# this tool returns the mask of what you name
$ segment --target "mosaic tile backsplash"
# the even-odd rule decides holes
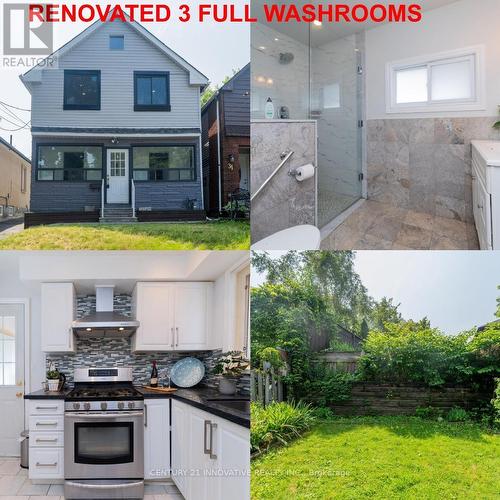
[[[95,338],[76,338],[76,350],[75,354],[55,353],[46,354],[46,366],[53,362],[58,369],[66,375],[68,385],[72,387],[74,369],[77,368],[93,366],[104,367],[124,366],[133,368],[134,383],[137,385],[148,384],[153,360],[156,360],[161,384],[169,373],[174,363],[188,355],[187,353],[167,352],[132,353],[131,348],[131,338],[123,338],[101,339]],[[212,374],[216,360],[221,353],[220,350],[191,353],[191,356],[198,358],[204,363],[206,370],[205,376],[200,384],[209,387],[218,387],[218,378]],[[77,297],[77,318],[81,318],[95,311],[96,300],[94,296]],[[114,300],[114,308],[117,313],[131,317],[131,295],[115,295]],[[244,376],[239,382],[238,386],[241,392],[249,392],[249,377]]]

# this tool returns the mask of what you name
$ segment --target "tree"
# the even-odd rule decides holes
[[[371,313],[371,323],[372,329],[383,332],[386,331],[386,324],[400,323],[402,321],[402,317],[398,310],[400,304],[395,305],[392,298],[383,297],[379,302],[374,302]]]
[[[366,339],[368,335],[369,331],[369,328],[368,323],[366,320],[366,318],[363,318],[360,329],[360,336],[362,339]]]
[[[238,69],[233,69],[233,76],[226,76],[222,81],[221,85],[209,85],[201,95],[200,100],[200,104],[202,108],[219,90],[223,86],[240,70]]]

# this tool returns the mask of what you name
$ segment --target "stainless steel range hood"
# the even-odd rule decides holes
[[[72,325],[74,333],[79,337],[107,338],[114,337],[126,338],[134,333],[140,323],[133,319],[122,315],[114,311],[113,302],[114,290],[114,286],[106,285],[102,285],[96,286],[96,312],[89,315],[81,319],[74,321]]]

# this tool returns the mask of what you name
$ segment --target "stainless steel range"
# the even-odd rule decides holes
[[[144,407],[143,396],[132,386],[132,368],[85,368],[75,370],[74,377],[75,387],[65,398],[65,478],[64,495],[66,499],[142,498],[144,491],[144,453],[143,446]]]

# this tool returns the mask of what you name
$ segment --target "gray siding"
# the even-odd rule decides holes
[[[84,211],[86,207],[93,206],[99,211],[101,204],[101,194],[100,189],[92,189],[92,186],[99,185],[100,181],[88,182],[62,182],[36,181],[37,146],[44,144],[72,144],[97,145],[109,148],[128,148],[132,145],[152,144],[156,145],[193,144],[195,148],[195,158],[196,180],[189,182],[136,182],[136,208],[147,207],[153,210],[180,210],[185,209],[185,202],[187,198],[198,200],[198,208],[201,209],[201,187],[199,177],[199,145],[197,139],[174,138],[164,139],[157,138],[135,139],[120,139],[119,145],[114,145],[108,140],[77,137],[73,138],[46,137],[33,140],[33,164],[32,173],[31,212],[59,212]],[[132,163],[132,154],[130,159]]]
[[[33,85],[32,98],[32,126],[37,127],[118,127],[200,128],[200,88],[196,86],[189,86],[189,74],[127,24],[118,21],[106,24],[77,45],[62,57],[57,70],[44,70],[41,84]],[[101,70],[101,110],[63,110],[63,93],[64,69],[92,69]],[[171,112],[134,112],[134,71],[152,71],[170,71],[170,90]],[[109,49],[109,34],[125,35],[125,50],[121,51]]]
[[[250,136],[250,65],[247,65],[233,78],[224,93],[224,119],[226,135]]]

